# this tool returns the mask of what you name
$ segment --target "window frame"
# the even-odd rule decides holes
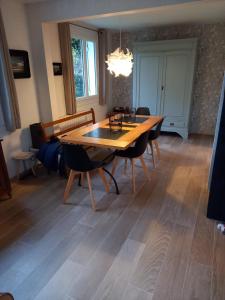
[[[86,100],[95,99],[99,97],[99,65],[98,44],[98,35],[97,31],[84,28],[74,25],[70,25],[71,37],[71,38],[80,39],[84,41],[83,50],[84,71],[85,89],[85,96],[80,97],[76,97],[76,101],[82,101]],[[88,69],[86,55],[86,45],[87,41],[91,41],[95,43],[95,51],[96,71],[96,94],[94,95],[89,96],[88,93],[88,77],[87,73]]]

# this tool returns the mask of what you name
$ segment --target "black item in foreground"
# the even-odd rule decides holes
[[[219,107],[216,127],[214,140],[213,147],[213,151],[211,164],[209,178],[209,196],[207,213],[207,217],[213,219],[225,222],[225,74],[224,77]]]

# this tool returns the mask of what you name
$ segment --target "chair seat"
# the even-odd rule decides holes
[[[124,150],[116,150],[114,153],[115,156],[117,156],[125,158],[133,158],[137,157],[137,155],[135,147],[129,147],[128,149]]]

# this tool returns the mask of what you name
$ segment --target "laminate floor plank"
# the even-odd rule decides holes
[[[14,263],[13,268],[18,270],[22,270],[27,276],[39,266],[44,260],[54,249],[56,247],[64,240],[65,236],[77,226],[79,220],[88,210],[84,208],[78,208],[78,209],[70,211],[58,224],[45,234],[41,240],[37,244],[33,245],[29,252],[26,256],[22,256],[18,258],[16,263]]]
[[[83,300],[87,300],[91,298],[111,266],[114,260],[119,252],[122,245],[125,241],[131,229],[138,217],[138,213],[131,210],[127,209],[121,216],[114,226],[114,227],[110,234],[106,237],[104,241],[100,247],[89,262],[84,271],[75,283],[69,294],[71,297],[75,296],[76,299]]]
[[[212,299],[211,296],[211,282],[212,272],[212,268],[213,267],[200,264],[194,261],[191,261],[186,277],[184,286],[182,299],[185,300],[208,300]]]
[[[66,260],[63,264],[49,281],[47,285],[43,288],[34,300],[51,300],[49,299],[59,300],[66,299],[66,297],[69,297],[66,292],[70,290],[73,283],[76,278],[78,278],[81,272],[83,267],[80,265],[70,261],[71,260]]]
[[[193,238],[191,252],[192,260],[204,265],[212,265],[213,253],[214,230],[214,222],[211,220],[206,218],[206,203],[208,199],[208,193],[207,191],[204,187],[201,192],[198,216],[196,220],[196,224]]]
[[[182,297],[184,282],[190,257],[191,243],[193,235],[193,230],[180,225],[174,225],[173,236],[170,243],[167,256],[163,263],[159,277],[158,276],[157,281],[154,292],[153,300],[165,300],[163,299],[172,300],[178,300],[182,299]]]
[[[139,259],[143,252],[145,245],[142,243],[128,239],[127,239],[122,246],[112,265],[102,281],[99,286],[96,292],[92,298],[94,300],[101,300],[105,299],[110,300],[122,299],[126,284],[128,284],[128,281],[131,277],[135,267]],[[116,290],[116,295],[114,294]]]
[[[145,207],[143,212],[140,216],[137,222],[130,233],[129,238],[133,239],[140,242],[146,243],[149,239],[150,236],[151,238],[151,227],[157,219],[162,207],[162,205],[165,199],[166,188],[167,184],[167,178],[163,176],[162,175],[160,182],[155,182],[153,178],[152,185],[146,182],[146,186],[149,191],[148,200]]]
[[[132,277],[131,282],[133,284],[139,288],[144,290],[147,292],[151,293],[154,291],[157,280],[168,250],[169,245],[171,240],[173,229],[174,224],[165,221],[163,225],[159,222],[155,221],[152,225],[150,229],[150,238],[139,261]]]
[[[128,284],[124,293],[123,298],[120,299],[123,300],[152,300],[153,296],[153,294],[147,292],[136,287],[131,284]]]
[[[54,275],[71,254],[72,252],[79,243],[86,235],[89,232],[90,228],[83,225],[77,224],[64,238],[51,252],[32,273],[28,275],[22,283],[14,290],[13,289],[13,294],[17,300],[27,300],[34,299]]]

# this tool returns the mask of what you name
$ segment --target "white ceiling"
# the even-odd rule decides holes
[[[215,0],[211,1],[203,0],[200,2],[196,2],[185,4],[169,6],[166,6],[150,9],[141,10],[133,12],[129,12],[113,15],[112,14],[108,15],[97,16],[88,18],[82,18],[79,20],[75,20],[83,24],[85,23],[91,26],[96,28],[123,29],[132,29],[140,27],[151,26],[156,26],[169,25],[183,23],[210,23],[222,21],[225,21],[225,0]]]

